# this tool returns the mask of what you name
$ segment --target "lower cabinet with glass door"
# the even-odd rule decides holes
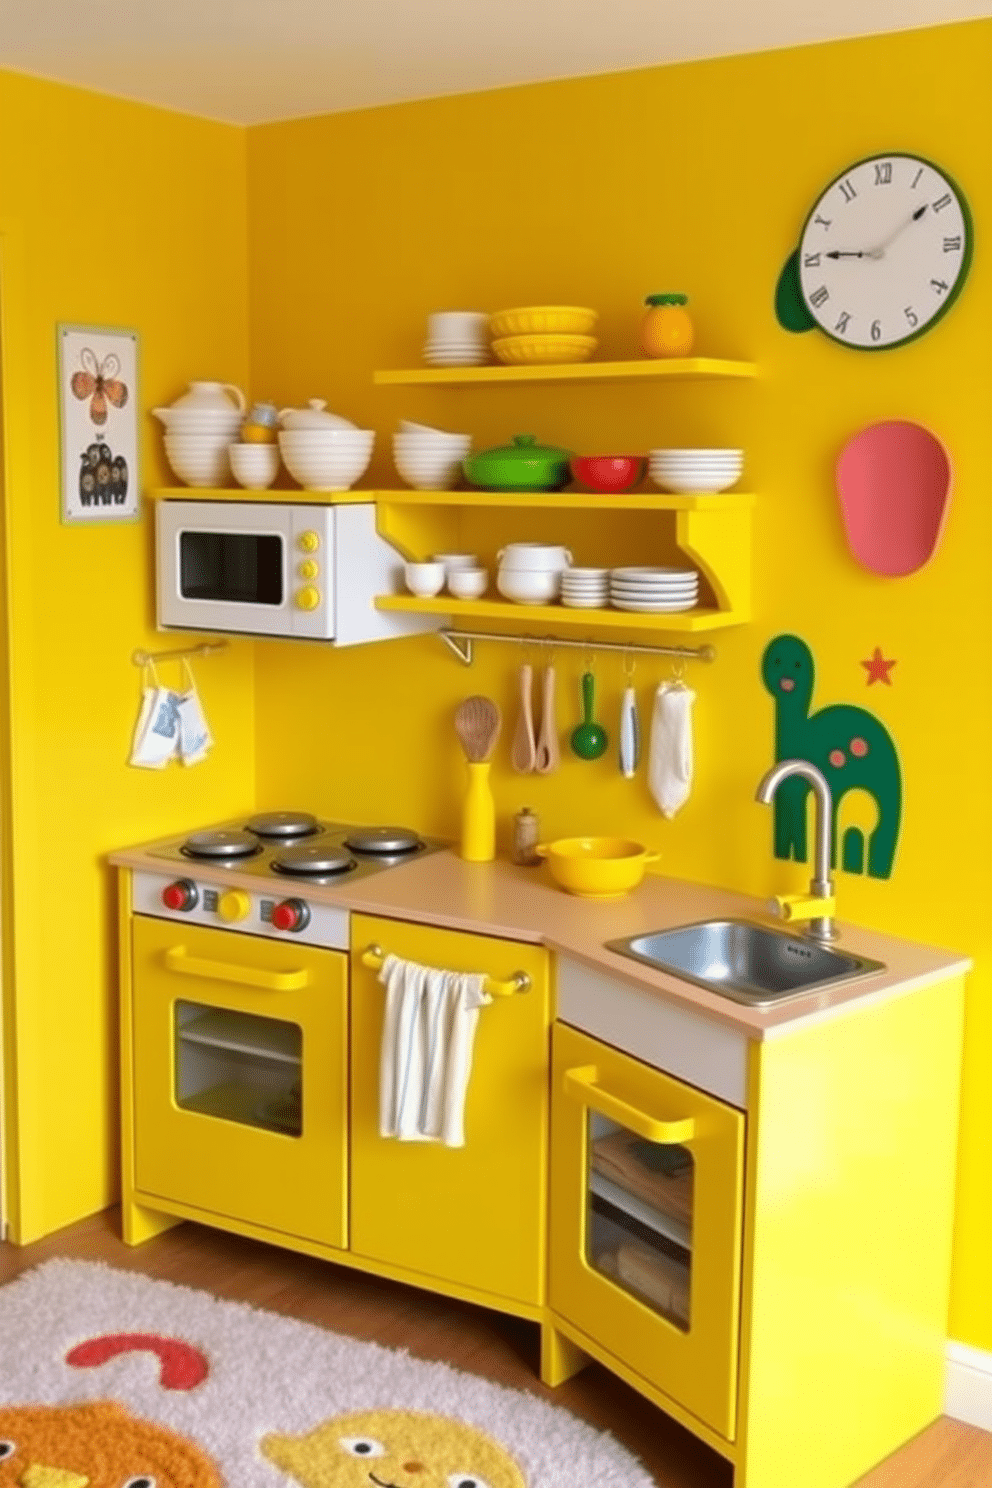
[[[663,1394],[725,1438],[734,1435],[737,1383],[745,1120],[743,1112],[567,1026],[555,1024],[552,1061],[553,1121],[549,1302],[553,1311]]]

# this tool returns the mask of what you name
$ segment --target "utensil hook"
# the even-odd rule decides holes
[[[636,661],[633,655],[628,651],[623,652],[622,665],[623,673],[629,684],[632,681],[636,667]]]

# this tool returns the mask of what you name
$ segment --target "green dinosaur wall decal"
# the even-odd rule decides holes
[[[901,772],[895,746],[886,728],[874,715],[860,706],[837,704],[809,713],[815,678],[814,658],[807,644],[797,636],[782,633],[769,643],[762,658],[762,680],[775,701],[775,762],[795,757],[813,764],[823,773],[831,787],[833,856],[836,860],[838,804],[850,789],[861,788],[874,798],[880,815],[866,845],[864,832],[853,826],[845,830],[841,854],[843,870],[879,878],[890,878],[900,826],[902,797]],[[806,796],[810,788],[805,781],[792,777],[781,784],[774,799],[774,852],[778,858],[807,862]]]

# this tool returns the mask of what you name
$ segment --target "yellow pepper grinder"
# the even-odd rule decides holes
[[[694,327],[686,307],[689,297],[680,293],[661,293],[648,295],[644,302],[647,307],[641,323],[641,346],[646,356],[653,358],[689,356],[694,340]]]
[[[476,695],[463,700],[456,711],[455,727],[468,761],[468,789],[464,800],[460,855],[467,861],[478,862],[491,861],[495,855],[495,807],[489,782],[490,762],[501,730],[501,714],[497,705],[489,698]]]

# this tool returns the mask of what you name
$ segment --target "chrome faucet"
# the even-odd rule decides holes
[[[835,911],[834,885],[830,877],[832,818],[832,803],[830,787],[824,775],[814,766],[803,760],[789,759],[779,762],[762,777],[756,792],[757,802],[771,804],[777,788],[787,779],[798,776],[807,781],[813,789],[816,803],[815,820],[814,872],[808,896],[795,895],[777,896],[772,905],[785,920],[807,920],[806,933],[816,940],[829,941],[839,937],[832,919]]]

